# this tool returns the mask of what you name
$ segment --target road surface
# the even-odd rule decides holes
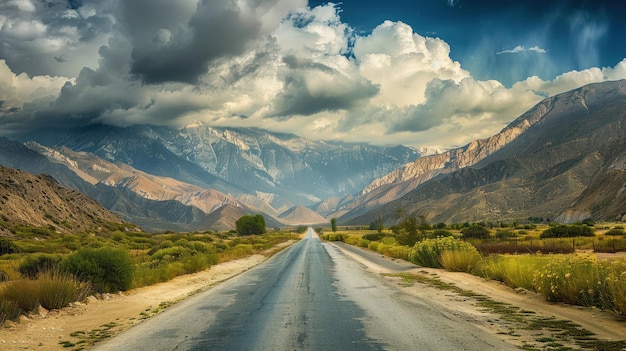
[[[187,299],[156,316],[135,326],[115,337],[95,346],[95,350],[347,350],[518,350],[514,346],[506,343],[436,306],[428,304],[415,297],[408,296],[385,284],[382,279],[345,255],[334,245],[322,242],[310,228],[305,238],[253,269],[216,287]]]

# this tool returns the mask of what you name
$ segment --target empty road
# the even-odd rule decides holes
[[[383,280],[346,256],[334,245],[321,242],[310,228],[305,238],[253,269],[205,292],[194,296],[147,320],[113,338],[95,346],[94,350],[504,350],[516,350],[516,348],[480,330],[472,325],[414,297],[408,296],[385,284]]]

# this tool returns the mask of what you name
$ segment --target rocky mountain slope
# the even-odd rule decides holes
[[[307,140],[294,135],[273,133],[258,129],[230,128],[213,128],[201,123],[195,123],[182,129],[148,126],[137,126],[122,128],[101,125],[69,130],[44,130],[21,136],[22,141],[32,140],[49,147],[64,146],[75,151],[87,151],[113,163],[124,163],[147,173],[170,178],[228,194],[249,205],[279,214],[296,205],[310,206],[323,199],[357,192],[373,180],[420,156],[417,150],[405,147],[384,148],[359,144],[338,144]]]
[[[476,140],[462,147],[419,158],[375,180],[368,185],[352,200],[337,208],[333,216],[356,217],[372,209],[404,196],[424,183],[441,175],[445,175],[457,170],[475,165],[502,148],[522,134],[545,115],[549,107],[545,100],[531,109],[505,128],[499,133],[489,138]]]
[[[296,206],[282,213],[278,218],[282,222],[288,225],[308,225],[323,224],[328,222],[325,218],[316,212],[310,209],[303,206]]]
[[[590,218],[608,220],[621,219],[626,213],[624,194],[624,160],[626,156],[626,81],[616,81],[590,85],[546,99],[512,123],[494,138],[472,143],[464,148],[450,151],[447,155],[435,155],[407,166],[400,172],[388,176],[378,187],[371,186],[370,193],[382,188],[396,189],[395,194],[404,195],[363,215],[355,214],[350,221],[357,223],[369,223],[368,219],[382,216],[389,223],[394,222],[396,209],[403,208],[407,213],[424,215],[431,221],[457,222],[462,221],[526,218],[532,216],[562,220],[568,222]],[[394,193],[381,191],[377,196],[393,200]],[[349,213],[344,220],[352,218]]]
[[[254,214],[260,212],[222,193],[172,179],[148,174],[125,164],[114,164],[87,152],[75,152],[66,148],[50,148],[31,142],[25,144],[0,137],[0,165],[21,169],[36,174],[46,173],[67,187],[83,192],[125,220],[135,223],[150,231],[159,231],[174,230],[187,231],[212,229],[219,230],[229,230],[234,228],[236,219],[226,219],[209,216],[210,213],[228,205],[236,207],[244,214]],[[274,219],[268,218],[268,223],[279,224]]]
[[[106,222],[123,224],[120,219],[95,201],[81,193],[64,187],[51,177],[46,175],[34,175],[27,172],[0,166],[0,235],[11,235],[10,228],[20,225],[25,225],[35,227],[44,227],[55,232],[68,233],[77,233],[89,230],[97,230]]]
[[[201,123],[195,123],[181,129],[150,126],[134,126],[126,128],[98,125],[68,130],[41,130],[19,137],[30,150],[31,158],[37,158],[37,163],[22,162],[10,154],[3,164],[37,173],[48,173],[64,184],[88,194],[113,211],[152,230],[173,229],[179,230],[200,229],[215,229],[235,224],[218,218],[217,213],[212,216],[214,223],[205,217],[222,208],[239,208],[238,213],[264,213],[267,220],[277,226],[282,224],[274,219],[294,206],[310,206],[328,197],[341,196],[357,191],[372,180],[419,156],[418,150],[401,146],[391,148],[313,141],[287,134],[272,133],[258,129],[230,128],[213,128]],[[308,223],[310,215],[303,215],[300,221],[291,214],[288,221]]]

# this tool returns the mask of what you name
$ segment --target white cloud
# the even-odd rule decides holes
[[[503,50],[495,53],[498,55],[507,54],[514,54],[523,52],[530,51],[537,53],[547,53],[547,50],[540,47],[536,45],[527,49],[522,45],[518,45],[511,49]]]
[[[527,50],[539,53],[547,53],[547,50],[539,47],[540,46],[535,46],[531,47]]]

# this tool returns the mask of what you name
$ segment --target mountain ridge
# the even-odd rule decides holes
[[[405,208],[410,213],[425,215],[431,220],[444,222],[501,219],[510,220],[535,216],[570,222],[591,218],[609,220],[621,219],[626,211],[623,206],[614,206],[611,211],[602,213],[588,208],[576,207],[583,195],[587,198],[586,203],[602,203],[600,196],[590,185],[607,183],[601,180],[607,173],[616,159],[622,159],[625,152],[626,80],[588,85],[544,100],[532,110],[542,113],[529,115],[536,120],[528,121],[529,128],[491,154],[472,165],[433,178],[400,197],[371,211],[351,217],[346,216],[341,219],[354,223],[378,216],[385,217],[389,223],[394,221],[391,214],[398,208]],[[525,123],[528,113],[513,121],[511,126],[516,127]],[[624,188],[624,183],[612,185],[614,190]],[[614,175],[610,178],[616,181],[623,178]],[[621,191],[616,195],[621,200]]]

